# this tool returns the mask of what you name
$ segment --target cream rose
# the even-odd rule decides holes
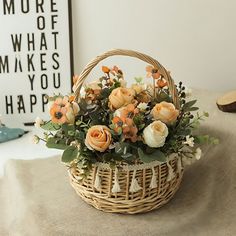
[[[150,147],[156,148],[164,146],[166,138],[168,135],[168,129],[166,125],[163,122],[159,121],[155,121],[149,125],[144,129],[143,133],[143,137],[146,144]]]
[[[135,91],[132,89],[120,87],[119,87],[115,89],[114,89],[109,96],[109,98],[110,108],[115,109],[117,109],[121,107],[129,104],[132,103],[133,98],[134,100]]]
[[[165,123],[166,124],[170,124],[174,122],[177,118],[179,114],[179,109],[178,111],[172,103],[164,102],[163,100],[163,102],[156,104],[153,108],[151,112],[152,115],[155,120],[159,120]]]
[[[96,150],[102,152],[103,152],[108,148],[111,143],[111,134],[109,129],[107,126],[99,125],[94,125],[96,126],[92,126],[87,132],[87,133],[85,141],[85,145],[91,150]]]

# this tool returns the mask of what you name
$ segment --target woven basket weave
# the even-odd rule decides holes
[[[76,167],[71,167],[68,172],[70,179],[70,183],[80,197],[89,204],[100,210],[107,212],[131,214],[146,212],[160,207],[169,201],[178,189],[183,175],[183,170],[181,158],[176,155],[171,155],[166,163],[160,163],[156,161],[150,163],[133,165],[120,165],[114,170],[110,168],[108,164],[102,163],[96,163],[93,167],[87,179],[79,182],[79,169]],[[118,49],[114,49],[103,54],[97,57],[89,63],[81,73],[77,82],[74,87],[74,91],[77,99],[79,98],[80,90],[86,78],[91,71],[99,62],[108,57],[118,55],[128,56],[137,58],[152,65],[157,68],[167,81],[171,96],[172,96],[174,105],[179,109],[179,102],[175,85],[172,79],[167,71],[159,62],[147,55],[135,51]]]

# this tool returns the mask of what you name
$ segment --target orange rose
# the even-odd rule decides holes
[[[170,124],[174,122],[177,118],[179,114],[179,109],[178,111],[172,103],[164,102],[163,100],[163,102],[156,104],[153,108],[151,112],[152,115],[155,120],[159,120],[166,124]]]
[[[132,89],[125,88],[121,87],[117,87],[119,88],[114,89],[111,93],[109,97],[109,105],[111,109],[117,109],[121,107],[129,104],[132,103],[133,99],[134,99],[135,91]]]
[[[103,152],[108,148],[111,143],[111,134],[109,129],[107,126],[99,125],[94,125],[96,126],[92,126],[87,132],[87,133],[85,141],[85,145],[91,150],[96,150],[102,152]]]

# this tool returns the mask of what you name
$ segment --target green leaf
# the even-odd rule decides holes
[[[209,135],[199,135],[194,137],[194,142],[195,142],[199,144],[203,144],[208,143],[209,139]]]
[[[184,104],[183,109],[185,111],[191,111],[189,110],[197,101],[198,100],[193,100],[191,101],[190,101]]]
[[[157,98],[157,102],[163,102],[161,101],[171,102],[171,98],[170,97],[166,92],[162,91],[158,94]]]
[[[52,138],[48,138],[46,145],[48,148],[52,148],[65,150],[68,146],[69,145],[66,145],[64,140],[59,140],[55,138],[51,137]]]
[[[142,162],[147,163],[154,161],[164,162],[166,161],[166,157],[163,152],[159,151],[161,150],[156,150],[156,151],[150,154],[146,154],[139,148],[138,147],[138,152],[139,158],[140,158]]]
[[[78,148],[74,146],[69,146],[63,153],[61,160],[62,162],[67,163],[72,162],[76,157],[77,159],[78,152]]]
[[[199,144],[211,144],[215,145],[219,144],[219,139],[212,137],[211,137],[208,135],[198,135],[194,137],[194,141]]]
[[[40,126],[42,127],[41,128],[48,131],[56,131],[60,129],[61,127],[61,125],[51,122],[53,121],[49,121],[44,124]]]
[[[105,162],[110,162],[111,160],[122,161],[122,159],[121,155],[114,153],[104,153],[106,154],[102,154],[104,155],[102,156]]]
[[[195,111],[200,109],[197,107],[191,107],[187,109],[189,110],[187,111]]]
[[[67,134],[69,134],[69,132],[74,131],[75,131],[75,126],[72,124],[63,124],[61,127],[63,131]]]
[[[133,79],[137,82],[135,83],[139,83],[138,84],[142,82],[143,78],[141,77],[136,77]]]

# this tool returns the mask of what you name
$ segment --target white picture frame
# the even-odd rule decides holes
[[[17,126],[23,124],[29,124],[33,122],[38,115],[43,119],[49,119],[46,95],[60,94],[66,94],[71,93],[73,69],[73,52],[72,31],[71,0],[1,0],[0,3],[0,112],[3,122],[8,125]]]

